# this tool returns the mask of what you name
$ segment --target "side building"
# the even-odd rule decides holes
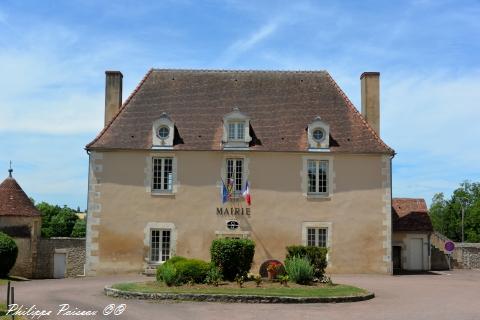
[[[361,75],[362,113],[358,111],[327,72],[180,70],[151,69],[127,100],[122,104],[122,73],[113,71],[106,71],[105,127],[86,148],[89,155],[89,181],[87,222],[86,267],[88,275],[134,272],[151,270],[174,255],[180,255],[208,260],[211,241],[219,237],[251,238],[257,243],[252,273],[267,259],[284,259],[287,245],[299,244],[328,247],[328,273],[392,273],[391,244],[391,162],[395,152],[380,139],[380,106],[379,73],[368,72]],[[251,198],[251,205],[244,197],[247,188]]]

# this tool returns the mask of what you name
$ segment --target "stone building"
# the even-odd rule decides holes
[[[85,254],[85,238],[41,238],[41,214],[36,208],[12,175],[13,170],[9,169],[9,175],[0,185],[0,231],[6,233],[14,239],[18,247],[18,256],[15,264],[10,273],[12,275],[20,276],[28,278],[57,278],[72,277],[84,274]]]
[[[427,206],[424,199],[406,198],[392,198],[392,223],[393,231],[392,244],[393,266],[395,270],[420,271],[431,270],[431,236],[433,232],[433,227],[428,212]]]
[[[29,278],[33,277],[35,272],[38,253],[38,244],[40,240],[41,232],[41,214],[36,208],[12,175],[13,170],[9,168],[9,175],[0,185],[0,231],[1,231],[13,237],[18,247],[18,255],[17,260],[10,274],[20,275]]]
[[[208,260],[211,241],[219,237],[251,238],[256,244],[253,272],[267,259],[284,259],[287,245],[301,244],[328,247],[328,273],[392,273],[391,244],[391,162],[395,152],[380,139],[380,109],[379,72],[366,72],[361,75],[362,112],[359,113],[327,71],[230,71],[208,70],[164,70],[154,69],[149,71],[128,99],[122,103],[122,73],[113,71],[106,71],[105,127],[86,148],[89,155],[89,180],[87,232],[87,274],[134,272],[152,269],[175,254]],[[250,195],[251,205],[245,200]]]

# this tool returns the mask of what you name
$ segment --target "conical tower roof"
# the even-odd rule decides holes
[[[36,208],[23,190],[17,182],[11,175],[12,170],[9,170],[10,174],[0,185],[0,216],[32,216],[30,217],[40,216],[41,214]]]

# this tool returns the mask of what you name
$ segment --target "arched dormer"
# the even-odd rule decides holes
[[[250,126],[250,121],[249,117],[244,114],[236,107],[233,110],[233,111],[224,116],[223,121],[223,134],[222,143],[224,149],[231,148],[248,148],[249,144],[252,139],[249,128]]]
[[[325,149],[329,149],[329,125],[325,122],[318,116],[317,116],[312,123],[308,124],[308,139],[309,149],[318,150]]]
[[[160,118],[154,121],[152,127],[152,148],[159,148],[166,149],[173,148],[174,136],[174,123],[164,111],[160,117]]]

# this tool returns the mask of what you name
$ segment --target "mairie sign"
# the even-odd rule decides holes
[[[250,208],[235,208],[231,207],[229,208],[225,208],[217,207],[216,210],[217,215],[228,216],[243,215],[250,216],[251,212],[250,213]]]

